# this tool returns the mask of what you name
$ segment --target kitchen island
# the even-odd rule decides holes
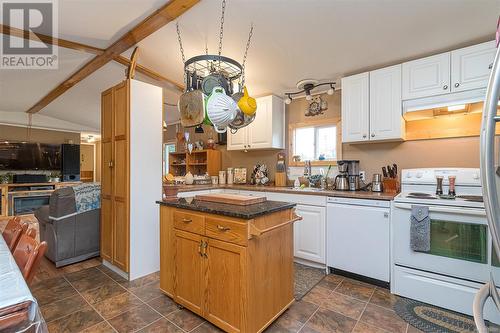
[[[293,223],[301,218],[295,215],[294,208],[295,204],[275,201],[268,201],[246,206],[201,201],[193,198],[179,198],[167,201],[157,201],[160,207],[160,289],[176,302],[228,332],[256,333],[261,332],[292,304],[294,300],[293,244]]]

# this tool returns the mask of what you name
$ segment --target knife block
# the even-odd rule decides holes
[[[287,179],[286,172],[282,172],[278,173],[275,173],[275,186],[280,187],[286,187],[287,185]]]
[[[398,193],[400,190],[400,183],[398,179],[394,178],[384,178],[382,182],[383,184],[383,191],[385,192],[394,193]]]

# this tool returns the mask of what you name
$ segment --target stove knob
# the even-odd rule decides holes
[[[474,180],[478,180],[479,178],[479,174],[478,173],[474,173],[473,172],[472,177]]]
[[[416,175],[417,178],[422,178],[423,174],[424,173],[418,172]]]
[[[406,178],[411,178],[412,176],[412,175],[409,171],[406,175]]]

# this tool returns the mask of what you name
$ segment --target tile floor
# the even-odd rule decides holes
[[[159,274],[155,273],[131,282],[127,281],[104,266],[99,264],[92,267],[81,266],[82,270],[62,273],[58,276],[49,278],[34,284],[31,289],[39,303],[50,333],[69,332],[121,332],[212,333],[221,331],[186,309],[179,309],[176,304],[159,290]],[[287,332],[320,333],[332,332],[381,333],[387,332],[404,333],[419,332],[397,316],[391,308],[396,298],[386,290],[364,283],[335,275],[329,275],[315,287],[301,300],[297,302],[266,330],[266,333]]]

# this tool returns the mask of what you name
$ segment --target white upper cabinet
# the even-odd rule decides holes
[[[403,100],[425,97],[444,94],[450,92],[450,52],[440,54],[412,61],[408,62],[402,64],[402,96]]]
[[[284,104],[282,99],[273,95],[257,98],[257,110],[256,117],[251,124],[237,131],[234,135],[228,130],[227,150],[243,150],[266,149],[284,149],[285,134],[284,123],[285,118],[284,111]]]
[[[401,79],[401,64],[369,72],[370,88],[369,118],[370,120],[370,140],[378,140],[401,139],[404,137],[405,129],[405,123],[402,117]]]
[[[404,121],[402,117],[401,84],[401,65],[396,65],[378,70],[364,73],[348,77],[342,79],[342,141],[346,143],[351,142],[357,142],[387,140],[399,140],[404,138]]]
[[[365,72],[360,74],[342,78],[341,100],[342,140],[344,142],[352,142],[369,141],[369,73]]]
[[[456,50],[451,52],[451,81],[452,85],[451,89],[456,92],[486,87],[487,85],[493,62],[496,50],[494,41],[484,43]]]

